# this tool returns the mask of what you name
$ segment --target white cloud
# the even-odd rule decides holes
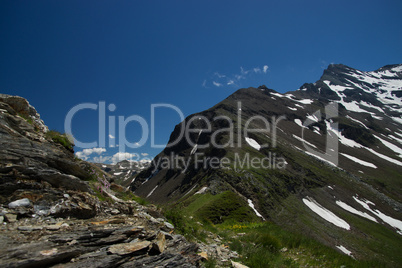
[[[75,155],[79,158],[85,160],[87,160],[89,157],[86,155],[81,151],[82,152],[76,152]]]
[[[214,75],[215,75],[219,78],[225,78],[226,76],[226,75],[218,73],[220,72],[215,72]]]
[[[94,154],[92,153],[100,154],[107,151],[106,150],[105,148],[91,148],[89,149],[84,149],[83,152],[84,154],[89,155]]]
[[[148,156],[150,154],[146,153],[141,153],[142,156]]]
[[[213,80],[213,85],[217,87],[221,87],[223,85],[221,83],[214,81]]]
[[[227,83],[227,85],[233,85],[234,83],[234,81],[233,80],[229,80]]]
[[[256,73],[261,73],[261,69],[258,67],[254,68],[253,67],[253,71]]]
[[[229,86],[241,86],[241,83],[238,83],[242,80],[248,79],[250,76],[255,75],[262,75],[267,73],[269,68],[268,64],[261,67],[258,66],[250,69],[244,69],[241,65],[240,70],[240,71],[241,72],[230,75],[223,74],[218,72],[216,72],[211,76],[211,80],[205,79],[202,84],[203,88],[208,88],[207,86],[210,82],[212,79],[212,85],[216,87],[223,87],[224,85]]]
[[[113,135],[109,134],[109,138],[111,139],[115,139],[115,137]]]
[[[241,67],[240,66],[241,74],[246,75],[251,71],[249,70],[245,70],[243,69],[245,68]]]
[[[96,148],[90,148],[82,150],[84,151],[79,151],[74,154],[79,158],[84,160],[88,160],[90,155],[95,153],[99,155],[106,151],[106,149],[104,148],[98,148],[94,147]]]
[[[117,164],[115,163],[125,160],[137,160],[139,159],[139,155],[137,153],[119,152],[115,154],[110,159],[113,164]]]
[[[95,157],[93,158],[93,162],[98,163],[103,163],[107,162],[111,160],[111,157],[109,156],[98,156],[100,157]]]
[[[236,81],[237,80],[245,79],[245,76],[236,74],[235,77]]]

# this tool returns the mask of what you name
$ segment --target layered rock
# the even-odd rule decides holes
[[[24,98],[0,94],[0,241],[0,267],[156,267],[198,267],[201,258],[196,253],[199,246],[186,241],[183,236],[173,234],[174,227],[163,218],[158,209],[152,205],[145,207],[132,200],[123,201],[118,194],[126,194],[124,188],[111,182],[114,178],[90,163],[75,159],[71,143],[66,136],[56,132],[49,132],[36,110]]]
[[[42,195],[49,189],[65,189],[86,192],[91,192],[91,189],[86,181],[90,176],[88,172],[91,168],[89,164],[81,161],[75,161],[72,150],[61,144],[55,138],[48,135],[48,129],[34,108],[24,98],[0,94],[0,189],[1,195],[0,202],[5,203],[24,197],[26,191],[33,195]],[[60,137],[67,141],[67,137],[53,131]]]
[[[0,267],[136,267],[199,267],[201,258],[197,255],[198,245],[187,242],[183,236],[165,232],[165,220],[161,218],[156,219],[147,213],[158,213],[153,207],[147,208],[134,203],[127,203],[124,205],[133,207],[133,212],[116,216],[106,214],[89,220],[65,219],[50,217],[28,218],[4,225],[0,227],[0,238],[3,243],[0,247]]]

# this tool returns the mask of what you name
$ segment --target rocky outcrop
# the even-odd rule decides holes
[[[157,214],[158,212],[152,207],[144,207],[132,202],[120,203],[120,210],[126,210],[127,214],[112,215],[112,213],[106,213],[91,219],[81,220],[65,218],[47,217],[26,218],[4,224],[0,228],[0,238],[2,242],[0,246],[0,267],[136,267],[199,267],[201,258],[197,255],[198,245],[187,242],[183,236],[166,232],[165,218],[155,218],[147,213]]]
[[[174,234],[174,226],[166,221],[157,208],[151,205],[143,207],[134,201],[123,201],[118,194],[125,194],[126,189],[113,183],[113,177],[90,163],[75,159],[71,143],[66,136],[53,131],[49,131],[34,108],[24,98],[0,94],[0,242],[0,267],[164,267],[199,267],[201,258],[197,255],[198,245],[187,241],[183,236]]]
[[[25,191],[29,191],[33,196],[38,192],[42,194],[42,189],[65,189],[86,192],[91,192],[91,189],[86,181],[90,176],[88,172],[90,168],[89,164],[82,161],[75,160],[73,153],[56,139],[54,135],[58,135],[67,141],[67,137],[52,131],[53,137],[48,136],[48,129],[34,108],[24,98],[0,94],[0,189],[1,195],[0,202],[5,203],[10,202],[18,198]]]

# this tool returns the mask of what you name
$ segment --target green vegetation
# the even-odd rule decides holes
[[[18,113],[18,115],[30,124],[33,125],[33,121],[31,117],[28,116],[21,113]]]
[[[236,194],[230,191],[226,191],[209,199],[208,202],[198,209],[197,213],[201,219],[206,220],[214,224],[224,223],[227,220],[234,220],[240,222],[246,222],[251,220],[249,219],[255,219],[255,214],[246,206],[245,201]]]
[[[333,249],[325,246],[315,240],[296,233],[287,231],[272,223],[268,222],[256,223],[241,225],[225,226],[226,237],[231,237],[230,242],[230,248],[240,254],[240,262],[250,267],[340,267],[344,265],[347,267],[382,267],[377,263],[373,262],[357,261],[350,257],[340,253]]]
[[[177,232],[183,235],[189,240],[211,243],[208,237],[221,237],[224,244],[229,246],[232,251],[236,251],[239,255],[239,259],[235,260],[250,267],[368,267],[386,267],[386,264],[375,261],[358,261],[327,246],[303,234],[287,230],[271,222],[262,222],[248,206],[246,202],[229,190],[216,195],[208,194],[198,194],[184,198],[178,203],[165,208],[165,217],[174,225]],[[204,263],[206,267],[216,267],[216,260],[212,258]],[[388,234],[386,229],[378,225],[378,228]]]
[[[65,147],[67,150],[72,151],[73,151],[74,144],[71,142],[67,135],[68,134],[61,134],[60,132],[53,130],[51,130],[46,133],[46,137],[57,143],[58,143]]]
[[[128,190],[129,191],[115,191],[116,193],[116,197],[121,199],[125,201],[128,201],[133,200],[140,204],[141,205],[148,205],[149,203],[150,202],[145,199],[135,195],[134,193]]]

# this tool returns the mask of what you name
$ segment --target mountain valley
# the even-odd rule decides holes
[[[402,243],[402,65],[387,65],[375,71],[363,72],[341,64],[330,64],[318,81],[304,84],[296,91],[280,93],[266,86],[242,88],[209,109],[189,116],[174,128],[166,148],[151,161],[136,162],[126,160],[115,164],[89,163],[74,156],[74,145],[68,135],[48,129],[35,109],[22,97],[0,94],[0,236],[2,241],[0,263],[2,267],[193,267],[243,267],[240,263],[252,267],[400,267],[402,263],[400,252]]]

